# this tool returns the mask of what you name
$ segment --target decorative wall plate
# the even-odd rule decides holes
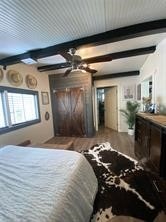
[[[4,75],[3,71],[4,70],[0,69],[0,81],[3,79]]]
[[[33,89],[35,89],[37,85],[37,79],[32,75],[26,75],[26,79],[25,80],[28,88]]]
[[[48,121],[50,117],[50,116],[49,112],[46,112],[45,115],[45,120],[47,120]]]
[[[9,70],[7,73],[7,78],[11,85],[18,86],[20,86],[22,84],[23,80],[23,78],[21,74],[17,71],[13,70]]]

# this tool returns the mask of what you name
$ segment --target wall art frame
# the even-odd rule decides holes
[[[134,100],[135,98],[135,85],[127,85],[123,86],[123,91],[122,98],[125,100]]]
[[[46,105],[49,104],[49,96],[48,92],[41,92],[42,104],[42,105]]]

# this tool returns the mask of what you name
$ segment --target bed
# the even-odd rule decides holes
[[[93,204],[97,190],[97,180],[91,166],[83,155],[73,151],[59,150],[48,149],[28,147],[20,147],[9,145],[0,149],[0,221],[7,222],[25,222],[23,221],[33,222],[88,222],[93,210]]]

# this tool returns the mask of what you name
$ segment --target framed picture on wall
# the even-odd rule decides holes
[[[125,85],[127,86],[123,86],[123,94],[122,98],[125,100],[131,100],[135,99],[135,85]]]
[[[43,105],[45,105],[49,104],[49,97],[48,92],[41,92],[42,102]]]

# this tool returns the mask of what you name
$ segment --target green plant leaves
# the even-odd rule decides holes
[[[120,111],[122,114],[126,119],[126,123],[128,124],[128,128],[130,129],[134,129],[133,128],[135,124],[135,117],[137,112],[138,112],[140,105],[137,101],[127,101],[126,106],[126,110],[124,109],[120,109]]]

